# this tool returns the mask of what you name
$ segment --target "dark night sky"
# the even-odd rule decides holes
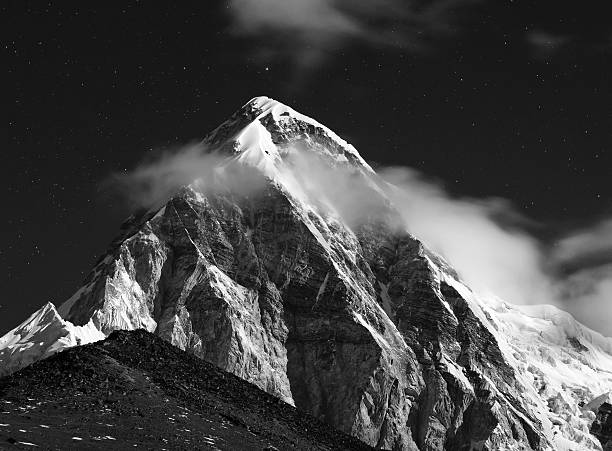
[[[360,21],[364,29],[342,31],[342,22],[329,29],[310,29],[302,22],[293,29],[235,12],[245,0],[231,2],[128,2],[115,6],[78,2],[3,2],[0,8],[2,87],[0,132],[3,180],[2,201],[0,334],[16,325],[48,299],[58,304],[70,296],[118,230],[119,224],[129,213],[119,200],[99,194],[99,184],[108,174],[132,168],[148,151],[198,140],[256,94],[273,97],[326,124],[355,145],[365,159],[383,165],[405,165],[442,180],[451,193],[462,196],[497,196],[510,199],[521,212],[543,225],[536,232],[549,241],[566,229],[599,220],[612,213],[612,82],[612,28],[601,4],[550,1],[447,1],[441,12],[418,7],[405,15],[339,2],[336,11]],[[381,8],[401,8],[395,0],[381,2]]]

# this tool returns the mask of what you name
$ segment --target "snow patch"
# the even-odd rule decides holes
[[[379,281],[378,283],[380,288],[380,294],[383,306],[385,312],[389,318],[393,318],[393,313],[391,300],[388,292],[389,284],[385,284]]]
[[[364,319],[362,315],[356,312],[353,312],[353,316],[357,321],[359,323],[366,328],[377,343],[381,348],[386,349],[392,348],[388,342],[383,335],[382,335],[368,322]]]

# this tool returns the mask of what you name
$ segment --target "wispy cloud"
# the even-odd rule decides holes
[[[590,264],[595,266],[600,263],[612,263],[612,219],[604,219],[588,228],[579,229],[558,241],[554,250],[553,255],[554,259],[561,265],[565,267],[567,271],[571,272],[572,268],[571,263],[580,260],[586,265]]]
[[[572,42],[572,36],[552,33],[542,30],[535,30],[526,33],[526,40],[530,47],[532,56],[537,59],[544,60],[550,59],[568,47]]]
[[[439,253],[452,264],[472,287],[483,292],[490,292],[515,303],[527,304],[551,302],[550,289],[551,283],[544,268],[544,250],[542,245],[519,225],[522,217],[509,201],[501,198],[491,198],[479,199],[466,197],[458,198],[450,195],[440,183],[426,177],[411,168],[398,167],[381,170],[380,174],[399,189],[396,193],[394,201],[402,213],[410,231],[425,242],[431,249]]]
[[[609,337],[612,337],[612,325],[610,321],[612,317],[612,264],[591,267],[577,270],[560,281],[557,297],[561,306],[579,320],[585,324]]]
[[[286,58],[302,67],[318,62],[350,41],[357,41],[378,46],[409,48],[413,50],[422,50],[435,38],[452,34],[458,31],[459,25],[454,11],[478,0],[446,0],[427,2],[396,0],[259,0],[230,0],[229,12],[233,23],[232,30],[235,34],[261,40],[258,55],[267,61],[279,57]]]
[[[192,185],[200,191],[210,193],[223,191],[244,194],[259,192],[265,186],[266,180],[259,170],[245,165],[228,164],[228,156],[213,152],[200,142],[157,153],[143,161],[130,171],[112,174],[102,182],[102,190],[112,195],[119,195],[125,200],[130,208],[151,208],[164,202],[184,186]]]
[[[556,276],[559,281],[557,295],[560,301],[569,312],[594,328],[605,332],[608,336],[612,336],[612,262],[612,218],[608,218],[590,226],[570,232],[556,243],[550,254],[550,260],[553,264],[556,271]]]

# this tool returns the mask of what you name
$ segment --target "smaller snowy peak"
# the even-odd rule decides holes
[[[49,301],[21,324],[0,338],[0,376],[12,373],[28,365],[33,362],[47,357],[69,347],[85,344],[104,339],[105,335],[96,328],[91,321],[83,326],[76,326],[62,318],[53,304]]]
[[[10,347],[22,342],[29,342],[33,336],[56,324],[61,324],[63,320],[58,313],[51,301],[47,303],[34,313],[20,325],[13,329],[0,339],[0,348]]]

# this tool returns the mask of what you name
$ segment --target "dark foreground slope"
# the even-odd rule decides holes
[[[339,449],[371,449],[360,441],[335,430],[239,378],[193,356],[142,330],[114,332],[104,341],[68,350],[32,365],[0,381],[0,449],[13,448],[33,449],[33,445],[46,449],[202,449],[243,450],[280,449],[326,450]]]

